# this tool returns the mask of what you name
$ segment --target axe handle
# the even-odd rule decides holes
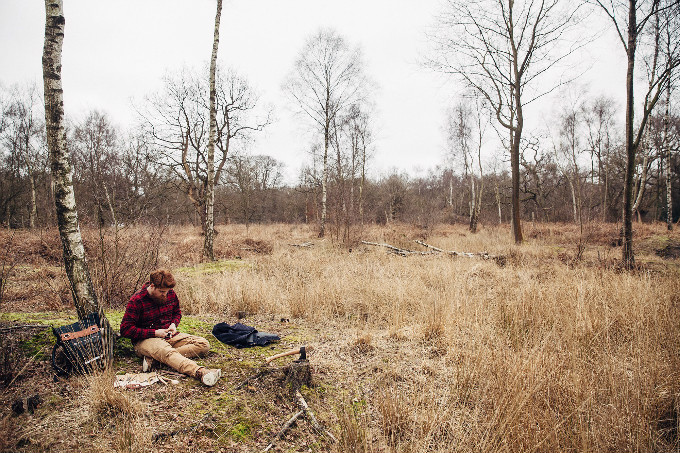
[[[280,353],[269,357],[265,359],[267,363],[269,363],[274,360],[278,358],[291,355],[298,354],[300,353],[300,348],[299,348],[288,351]]]

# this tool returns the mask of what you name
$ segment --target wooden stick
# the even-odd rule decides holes
[[[8,326],[0,327],[0,332],[8,332],[13,330],[34,329],[47,329],[52,327],[48,325],[14,325],[12,326]]]
[[[275,446],[278,441],[282,438],[285,433],[300,416],[306,411],[300,410],[289,419],[283,426],[272,441],[263,451],[264,452],[268,451]]]
[[[265,368],[260,371],[254,375],[249,377],[233,388],[235,391],[245,386],[251,382],[258,379],[263,376],[279,370],[282,368],[274,367]]]
[[[8,389],[16,380],[27,368],[31,363],[33,363],[37,356],[42,353],[45,349],[45,347],[43,347],[33,356],[30,359],[23,367],[14,377],[11,381],[5,388]]]
[[[274,355],[266,358],[265,360],[267,364],[276,359],[279,358],[291,355],[299,354],[301,352],[301,348],[298,348],[291,350]],[[313,350],[313,346],[305,346],[305,348],[306,352],[310,352]]]
[[[362,244],[384,247],[389,249],[394,253],[403,256],[407,256],[413,254],[427,255],[430,253],[424,252],[420,252],[403,249],[384,243],[377,243],[366,241],[361,241]]]
[[[444,253],[454,256],[475,257],[479,257],[483,259],[490,259],[495,257],[490,255],[486,252],[474,253],[467,252],[447,251],[438,248],[419,240],[415,240],[416,243],[425,247],[433,250],[437,252]]]
[[[322,427],[309,407],[307,403],[299,391],[296,391],[296,395],[298,403],[303,410],[308,415],[311,422],[315,429],[319,432],[327,435],[334,443],[338,442],[336,438],[327,430]]]

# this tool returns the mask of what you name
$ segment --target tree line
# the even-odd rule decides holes
[[[319,224],[319,236],[329,233],[344,241],[356,240],[364,223],[403,221],[425,226],[438,222],[465,221],[473,232],[479,223],[512,223],[515,241],[522,242],[520,220],[584,222],[590,221],[621,222],[627,235],[626,216],[642,221],[666,221],[670,228],[678,219],[678,116],[675,99],[678,58],[678,1],[631,1],[614,7],[594,0],[591,4],[611,19],[627,54],[633,42],[640,50],[647,83],[641,118],[633,116],[628,96],[623,124],[615,100],[595,94],[555,102],[555,117],[549,126],[525,125],[524,108],[563,84],[541,85],[536,82],[574,51],[574,46],[564,46],[563,37],[577,26],[587,3],[547,2],[520,4],[483,0],[449,1],[431,38],[434,51],[429,65],[463,82],[460,100],[450,107],[445,123],[447,155],[440,166],[415,175],[395,170],[378,176],[371,172],[371,158],[374,153],[372,82],[366,73],[362,53],[334,30],[324,29],[308,38],[283,85],[291,104],[312,132],[308,160],[294,184],[283,182],[284,164],[271,156],[250,154],[250,145],[274,118],[244,77],[211,61],[212,81],[201,70],[185,68],[165,76],[162,88],[136,104],[137,122],[128,128],[116,127],[104,109],[87,112],[82,119],[67,118],[65,132],[80,220],[90,225],[107,226],[137,223],[192,224],[208,230],[209,211],[214,212],[214,223],[306,222]],[[56,224],[46,141],[42,97],[37,88],[28,84],[0,88],[0,223],[11,228],[46,226]],[[486,148],[491,136],[501,141],[491,155]],[[215,180],[214,203],[210,197],[210,180]],[[626,6],[640,18],[625,15]]]
[[[353,108],[334,126],[327,158],[327,213],[332,235],[356,240],[354,227],[364,223],[408,222],[425,226],[440,222],[477,222],[492,224],[510,222],[512,181],[502,151],[488,159],[479,156],[480,145],[491,132],[483,112],[477,111],[473,100],[465,99],[450,109],[445,130],[449,152],[439,167],[415,174],[394,170],[382,175],[369,177],[372,150],[368,115]],[[172,138],[170,125],[141,123],[129,129],[118,128],[106,113],[94,109],[79,120],[67,121],[66,136],[74,171],[73,181],[81,221],[94,226],[143,222],[202,226],[202,152],[207,132],[197,130],[204,118],[183,119],[191,136],[178,125],[179,136]],[[520,164],[520,212],[523,219],[556,222],[620,221],[626,155],[614,99],[595,97],[572,103],[563,102],[550,130],[537,131],[521,141]],[[321,222],[323,186],[323,147],[312,145],[310,163],[302,169],[296,184],[283,183],[284,164],[271,156],[250,154],[230,142],[247,131],[256,132],[269,122],[268,111],[249,124],[243,117],[229,119],[231,132],[217,141],[215,223]],[[56,223],[40,95],[34,86],[28,85],[1,89],[0,223],[9,228],[48,227]],[[677,152],[680,141],[680,114],[662,99],[661,108],[650,117],[648,131],[637,160],[638,169],[635,184],[635,218],[640,221],[677,221],[680,214],[680,159]],[[241,81],[230,79],[235,99],[243,99]],[[673,190],[671,216],[666,201],[668,187]],[[168,80],[168,87],[177,90],[178,80]],[[151,97],[149,109],[156,109],[158,99]],[[242,102],[238,112],[246,112],[250,103]],[[665,143],[672,152],[668,162]],[[189,117],[189,106],[181,108]],[[158,113],[154,118],[169,118]]]

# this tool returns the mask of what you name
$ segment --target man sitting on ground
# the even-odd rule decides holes
[[[221,369],[206,369],[187,357],[195,357],[207,352],[210,346],[208,341],[202,337],[181,333],[177,330],[181,317],[178,299],[173,289],[176,283],[174,277],[168,270],[158,269],[150,274],[150,280],[129,299],[120,327],[121,336],[131,338],[136,354],[143,357],[143,372],[148,372],[155,360],[161,362],[182,373],[200,379],[206,386],[213,386],[221,376]]]

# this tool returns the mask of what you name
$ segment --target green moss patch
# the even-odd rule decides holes
[[[221,260],[219,261],[201,263],[194,266],[180,268],[176,271],[191,277],[199,276],[209,274],[227,272],[234,272],[251,265],[241,260]]]

